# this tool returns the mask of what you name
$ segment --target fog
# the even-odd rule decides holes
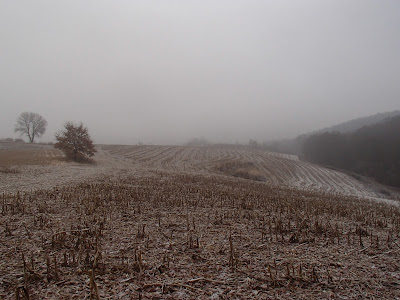
[[[157,144],[182,143],[196,137],[203,137],[211,141],[228,143],[247,142],[250,138],[262,141],[290,137],[359,117],[400,108],[400,1],[369,0],[294,1],[234,1],[230,0],[208,1],[42,1],[2,0],[0,6],[0,137],[19,137],[14,131],[15,121],[21,112],[30,111],[41,114],[48,122],[47,133],[38,141],[51,141],[66,121],[84,122],[96,143],[134,144],[139,142]]]

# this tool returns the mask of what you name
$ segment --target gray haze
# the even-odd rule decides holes
[[[48,130],[41,140],[50,141],[66,121],[83,121],[89,128],[96,143],[182,143],[194,137],[204,137],[212,141],[229,142],[246,142],[251,138],[262,140],[289,137],[363,116],[400,108],[400,1],[369,0],[294,1],[234,1],[230,0],[194,1],[88,1],[43,1],[1,0],[0,8],[0,137],[18,137],[13,130],[16,119],[22,111],[38,112],[49,122]]]

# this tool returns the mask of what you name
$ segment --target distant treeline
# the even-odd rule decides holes
[[[24,143],[24,140],[20,138],[12,139],[14,138],[0,138],[0,142],[15,142]]]
[[[379,182],[393,186],[400,187],[400,116],[396,117],[390,118],[382,122],[374,125],[364,127],[352,133],[343,133],[329,132],[312,135],[306,138],[302,145],[301,158],[315,163],[333,166],[339,168],[353,171],[357,173],[375,178]]]

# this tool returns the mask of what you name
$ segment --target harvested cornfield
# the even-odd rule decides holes
[[[253,165],[253,170],[256,169],[258,177],[271,185],[305,190],[309,190],[353,196],[380,199],[388,198],[388,193],[382,193],[383,188],[369,182],[363,182],[354,177],[336,170],[300,161],[297,156],[263,151],[233,146],[144,146],[124,146],[109,145],[101,147],[113,156],[124,160],[128,164],[132,164],[141,168],[201,174],[215,173],[221,163],[249,164]]]
[[[121,147],[117,155],[115,146],[104,147],[97,167],[87,166],[98,172],[96,176],[82,177],[80,182],[66,182],[50,188],[21,192],[4,192],[1,199],[0,230],[0,294],[3,299],[110,299],[320,299],[366,298],[393,299],[399,298],[400,270],[400,212],[399,207],[365,199],[314,189],[299,189],[289,185],[279,185],[231,176],[215,170],[216,162],[230,160],[236,151],[211,149],[194,149],[197,158],[179,159],[174,156],[167,164],[154,153],[146,156],[145,152],[152,149],[162,157],[187,149],[183,147],[131,147],[136,151],[141,150],[143,158],[139,160],[139,153],[129,157],[129,147]],[[236,150],[247,156],[238,160],[251,161],[251,157],[264,154]],[[109,169],[104,166],[107,151],[113,152],[109,159],[113,164]]]

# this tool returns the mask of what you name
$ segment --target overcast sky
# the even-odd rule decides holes
[[[251,138],[265,140],[290,137],[359,117],[400,108],[400,1],[369,0],[259,1],[244,0],[154,1],[49,0],[43,1],[1,0],[0,8],[0,137],[19,137],[14,131],[15,120],[22,111],[37,112],[48,120],[48,130],[41,140],[50,142],[66,121],[83,121],[97,143],[135,144],[139,141],[146,143],[182,143],[194,137],[204,137],[212,141],[229,142],[246,142]]]

